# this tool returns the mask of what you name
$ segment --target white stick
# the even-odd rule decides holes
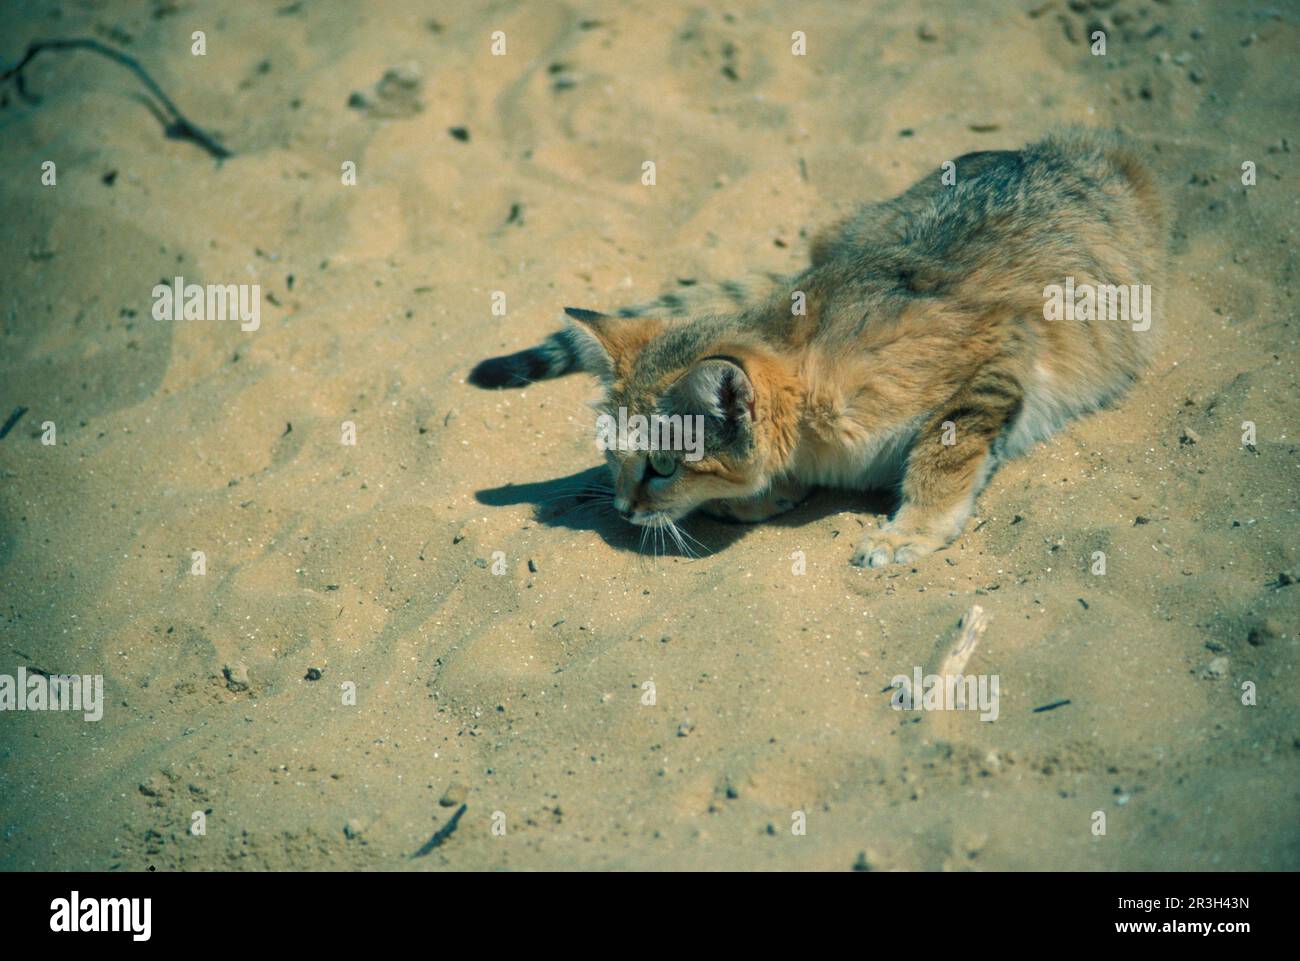
[[[973,605],[962,620],[960,633],[955,646],[943,661],[937,674],[945,678],[961,674],[973,654],[978,643],[988,626],[988,617],[980,605]]]

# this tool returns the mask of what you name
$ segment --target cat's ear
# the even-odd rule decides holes
[[[569,325],[570,341],[577,356],[579,368],[607,382],[613,380],[614,370],[614,361],[602,335],[609,316],[598,312],[565,306],[564,311],[573,322]]]
[[[585,309],[565,307],[565,312],[572,321],[573,342],[580,359],[582,369],[595,375],[608,382],[628,374],[642,348],[663,330],[663,320],[647,318],[623,318]]]
[[[699,362],[677,381],[672,390],[677,407],[687,412],[717,418],[742,427],[753,423],[755,394],[753,384],[741,366],[730,359],[712,356]]]
[[[609,315],[596,311],[581,308],[565,307],[564,310],[567,316],[584,324],[597,325],[612,319]]]

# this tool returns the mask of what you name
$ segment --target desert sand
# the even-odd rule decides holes
[[[47,53],[25,71],[36,107],[5,86],[1,122],[0,419],[26,408],[0,443],[0,668],[104,676],[104,715],[0,712],[0,869],[439,869],[1174,870],[1300,868],[1300,698],[1297,694],[1297,182],[1300,16],[1294,3],[952,0],[940,3],[345,3],[19,3],[0,47],[5,64],[42,36],[94,36],[135,56],[183,111],[235,152],[220,164],[193,143],[164,137],[130,72],[90,52]],[[1120,127],[1147,149],[1169,201],[1171,238],[1161,351],[1149,375],[1120,406],[1076,423],[994,477],[961,541],[911,568],[854,569],[852,547],[887,507],[860,494],[826,491],[781,520],[751,528],[691,520],[701,557],[638,551],[638,533],[582,497],[599,475],[589,378],[578,376],[513,392],[478,391],[465,378],[478,359],[531,346],[561,323],[563,305],[612,310],[679,284],[801,266],[811,232],[861,201],[885,199],[962,152],[1017,147],[1066,122]],[[989,618],[967,670],[1001,678],[1000,716],[893,711],[890,678],[936,663],[973,603]],[[152,288],[179,276],[198,284],[260,284],[260,327],[244,332],[236,320],[154,320]],[[425,856],[417,853],[465,805],[455,829]],[[1093,27],[1108,34],[1105,56],[1089,52]]]

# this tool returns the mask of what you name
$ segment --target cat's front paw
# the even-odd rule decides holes
[[[878,568],[891,564],[908,564],[945,546],[947,542],[944,538],[922,531],[898,529],[888,526],[865,535],[850,561],[853,566]]]

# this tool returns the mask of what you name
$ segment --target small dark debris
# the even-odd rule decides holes
[[[12,429],[22,417],[30,409],[24,406],[20,405],[13,410],[0,429],[0,439],[6,437]]]
[[[322,675],[322,670],[311,666],[307,671],[304,677],[305,680],[310,681],[316,681],[321,679]]]
[[[1042,713],[1057,709],[1057,708],[1071,704],[1070,699],[1066,699],[1050,703],[1033,709],[1031,713]]]
[[[441,828],[416,852],[411,857],[416,858],[425,856],[445,842],[456,829],[461,818],[467,809],[467,804],[462,803],[446,824]]]
[[[470,132],[466,127],[460,126],[448,128],[448,133],[455,139],[461,142],[468,142],[470,139]]]

